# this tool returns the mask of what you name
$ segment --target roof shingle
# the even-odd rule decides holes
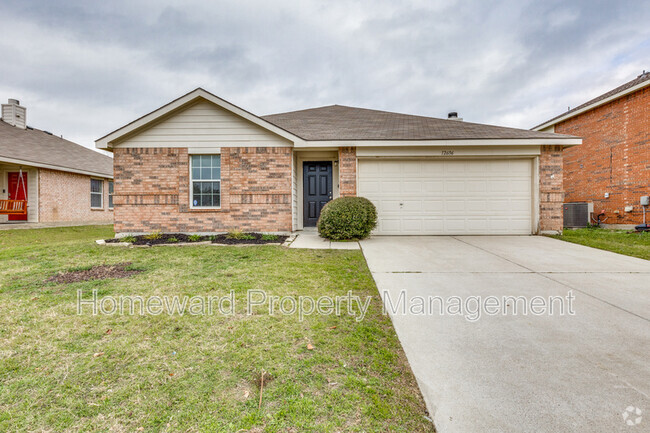
[[[548,139],[573,138],[571,136],[512,128],[480,124],[456,120],[442,119],[337,105],[263,116],[263,119],[308,141],[371,140],[461,140],[484,139],[532,139],[539,138]]]
[[[113,177],[113,158],[64,139],[36,129],[20,129],[0,120],[0,161],[4,158],[19,160],[29,163],[49,165],[59,167],[61,171],[71,170],[95,173],[99,175]]]

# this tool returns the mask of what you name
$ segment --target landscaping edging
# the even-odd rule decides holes
[[[96,240],[96,244],[104,246],[141,247],[166,246],[183,246],[204,245],[227,246],[246,246],[269,245],[285,245],[296,237],[280,235],[267,235],[259,233],[247,233],[225,234],[206,236],[200,236],[194,241],[190,240],[194,236],[178,233],[172,233],[170,234],[157,234],[149,235],[127,236],[119,238],[100,240]],[[136,241],[123,241],[128,238]]]

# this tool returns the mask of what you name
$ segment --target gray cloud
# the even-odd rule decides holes
[[[522,0],[466,2],[447,0],[325,2],[319,1],[162,2],[158,1],[10,1],[0,3],[0,59],[0,99],[19,98],[28,108],[28,122],[88,146],[98,137],[196,87],[201,86],[259,115],[336,103],[441,117],[453,109],[467,120],[528,128],[634,77],[650,66],[650,3],[643,1],[544,1]]]

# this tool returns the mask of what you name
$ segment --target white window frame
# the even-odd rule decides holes
[[[216,210],[221,209],[222,198],[221,177],[221,152],[212,152],[210,153],[195,153],[189,154],[189,197],[189,201],[190,209],[205,210]],[[195,180],[193,176],[192,163],[193,156],[220,156],[220,174],[219,179],[197,179]],[[195,206],[193,203],[193,185],[194,181],[201,182],[219,182],[219,200],[220,206]]]
[[[108,183],[107,192],[108,209],[114,209],[114,204],[112,204],[112,200],[114,195],[114,180],[108,180],[107,183]],[[113,187],[113,192],[111,192],[111,184]]]
[[[104,191],[103,189],[104,183],[103,179],[91,178],[90,185],[90,208],[93,209],[104,209],[104,203],[103,199]],[[93,195],[95,195],[97,194],[99,195],[101,199],[101,203],[99,207],[93,206],[92,203],[92,199]],[[92,191],[92,187],[93,181],[97,181],[100,182],[101,186],[101,191],[99,192],[94,192]]]

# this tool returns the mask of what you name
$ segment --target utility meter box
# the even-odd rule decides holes
[[[640,204],[643,206],[649,206],[650,204],[650,196],[642,196],[640,199]]]

